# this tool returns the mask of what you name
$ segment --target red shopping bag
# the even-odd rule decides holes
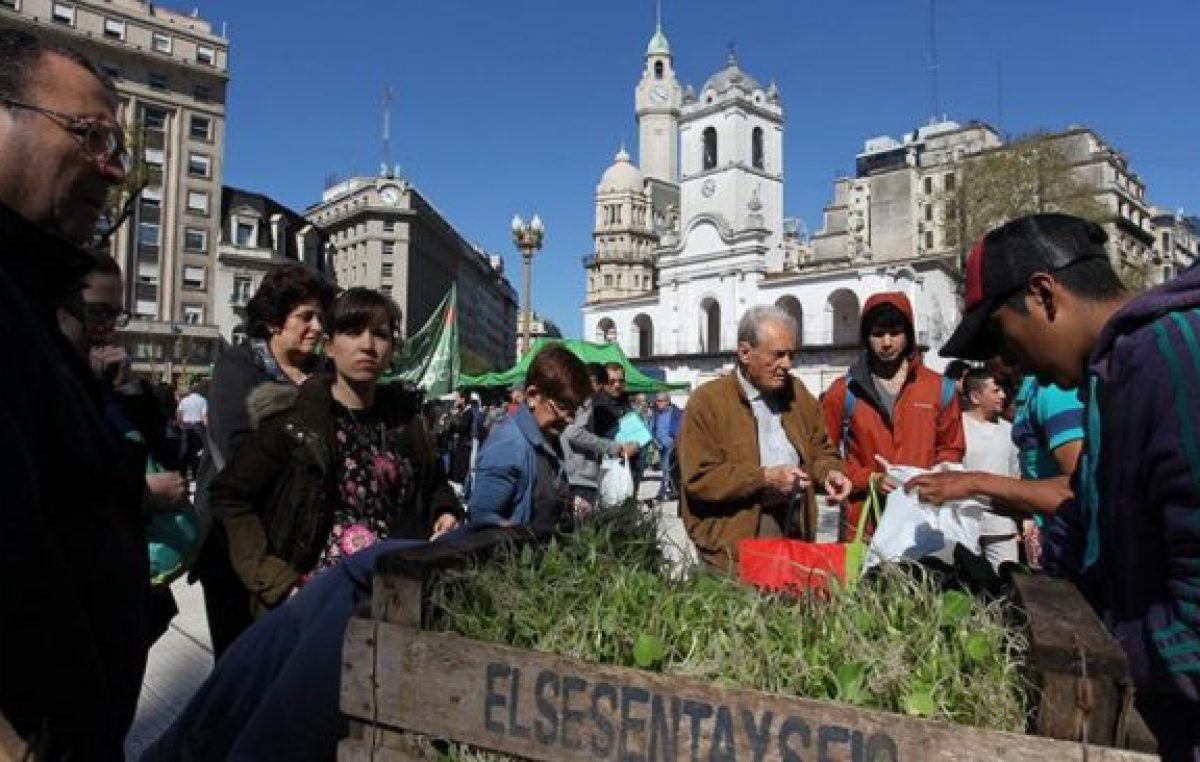
[[[818,543],[795,539],[779,538],[750,538],[739,541],[738,577],[740,581],[768,591],[802,592],[810,591],[824,592],[830,590],[832,581],[839,587],[853,586],[858,580],[868,545],[864,538],[864,528],[868,515],[873,514],[878,522],[878,498],[873,488],[860,513],[854,541],[844,543]]]
[[[861,566],[861,549],[856,553],[849,548],[862,543],[817,543],[781,538],[753,538],[740,541],[738,573],[740,581],[765,590],[799,592],[807,590],[829,590],[831,581],[835,580],[840,587],[853,583]]]

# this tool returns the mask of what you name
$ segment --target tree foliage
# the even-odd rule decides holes
[[[1035,133],[1017,139],[998,149],[970,159],[963,166],[961,181],[951,199],[953,214],[947,214],[948,233],[964,250],[988,231],[1012,219],[1029,214],[1055,212],[1070,214],[1097,222],[1105,222],[1112,215],[1094,196],[1095,190],[1078,172],[1065,140],[1047,133]]]

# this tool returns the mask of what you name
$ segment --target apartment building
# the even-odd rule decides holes
[[[126,127],[129,144],[141,154],[147,183],[129,219],[110,239],[111,252],[126,276],[126,307],[134,318],[123,334],[139,371],[159,379],[179,380],[181,376],[206,371],[214,356],[219,337],[214,318],[214,291],[219,235],[226,92],[228,81],[228,41],[196,13],[180,13],[143,0],[0,0],[0,25],[20,27],[74,49],[91,59],[114,81],[120,98],[120,116]]]
[[[458,312],[464,373],[509,368],[516,345],[517,294],[506,278],[500,258],[488,254],[464,238],[411,184],[389,172],[377,177],[355,177],[333,185],[324,192],[321,201],[305,211],[305,216],[328,236],[324,268],[343,287],[366,286],[390,295],[402,309],[407,332],[418,330],[440,304],[453,281],[458,287]]]

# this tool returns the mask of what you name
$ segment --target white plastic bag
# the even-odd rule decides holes
[[[954,544],[961,544],[973,553],[980,554],[981,519],[986,506],[975,500],[952,501],[936,506],[920,502],[918,493],[906,493],[900,487],[888,495],[884,511],[872,539],[864,566],[868,568],[880,562],[903,559],[918,560],[931,556],[952,564]],[[900,484],[928,471],[914,467],[892,466],[887,475]]]
[[[598,488],[598,500],[601,508],[620,505],[634,496],[634,484],[632,474],[626,458],[605,458],[602,468],[602,472]]]

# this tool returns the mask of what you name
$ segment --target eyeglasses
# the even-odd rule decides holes
[[[131,167],[130,155],[125,147],[121,128],[97,119],[87,118],[66,114],[42,107],[3,97],[0,101],[12,108],[26,109],[41,114],[76,138],[84,152],[94,159],[106,162],[116,160],[121,166],[123,172],[128,172]]]
[[[129,324],[131,316],[128,311],[115,308],[110,305],[102,303],[86,303],[85,308],[85,314],[88,325],[94,327],[111,325],[117,328],[124,328]]]

